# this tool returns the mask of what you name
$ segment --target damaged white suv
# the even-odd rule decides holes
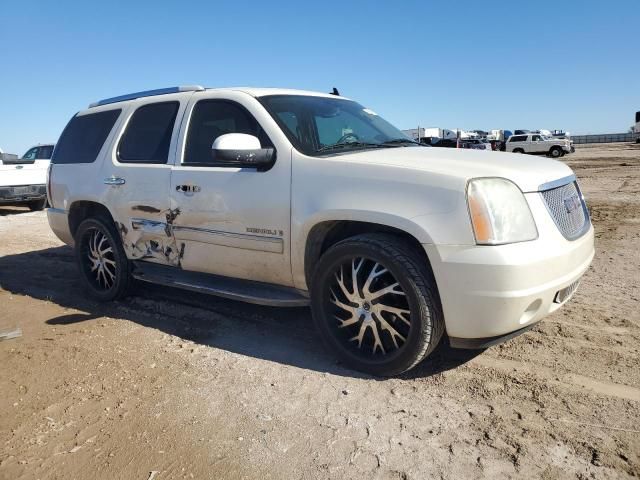
[[[273,306],[311,305],[315,325],[332,350],[351,367],[379,375],[396,375],[411,368],[429,355],[445,335],[454,348],[484,348],[523,332],[568,300],[594,256],[594,235],[585,202],[570,167],[550,159],[532,160],[521,155],[431,148],[413,142],[371,110],[338,95],[288,90],[242,88],[216,89],[188,86],[136,93],[97,102],[71,118],[55,149],[48,184],[50,225],[59,238],[75,248],[82,281],[91,296],[103,301],[122,297],[133,279],[223,296],[232,299]]]

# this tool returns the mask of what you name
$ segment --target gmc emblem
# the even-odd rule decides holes
[[[572,212],[581,206],[581,202],[579,196],[576,194],[573,195],[564,199],[563,200],[567,213],[571,213]]]

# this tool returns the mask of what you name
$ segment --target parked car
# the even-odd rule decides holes
[[[32,147],[19,159],[8,159],[4,153],[0,162],[0,205],[26,205],[32,210],[41,210],[45,208],[47,202],[46,191],[46,175],[54,145],[50,144],[43,144]]]
[[[549,155],[555,159],[566,154],[572,153],[572,148],[571,141],[566,139],[560,139],[549,137],[539,134],[528,134],[520,135],[514,134],[506,141],[505,148],[506,152]]]
[[[348,366],[378,375],[394,375],[411,369],[431,353],[445,336],[454,348],[485,348],[524,332],[570,299],[594,254],[594,233],[576,178],[568,165],[548,159],[531,162],[521,156],[487,152],[483,157],[466,150],[429,148],[412,141],[374,112],[345,97],[312,92],[262,88],[205,89],[195,85],[143,92],[100,101],[74,115],[61,135],[52,160],[49,181],[49,223],[58,238],[74,247],[80,276],[88,294],[101,302],[123,297],[134,279],[271,306],[311,306],[314,323],[324,341]]]
[[[492,148],[490,143],[483,141],[479,139],[468,138],[461,140],[462,148],[466,148],[480,150],[491,150]]]
[[[457,148],[457,140],[453,139],[433,138],[432,137],[430,145],[434,147],[447,148]]]

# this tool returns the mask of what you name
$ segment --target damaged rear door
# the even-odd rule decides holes
[[[105,204],[110,205],[128,257],[167,265],[180,266],[181,249],[176,245],[170,225],[175,214],[170,207],[169,189],[172,164],[174,160],[178,129],[187,101],[184,97],[165,95],[160,102],[157,98],[146,98],[132,103],[132,107],[125,113],[124,127],[114,141],[114,146],[111,150],[111,161],[104,161],[102,177],[106,190]]]

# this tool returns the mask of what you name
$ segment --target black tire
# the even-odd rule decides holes
[[[517,148],[513,150],[513,153],[519,153],[523,154],[525,153],[523,149],[519,148]]]
[[[553,158],[558,158],[562,157],[563,153],[562,149],[560,147],[554,146],[549,151],[549,155]]]
[[[444,322],[435,280],[428,264],[410,244],[395,236],[384,234],[368,234],[348,238],[329,248],[322,256],[317,265],[312,279],[311,300],[314,323],[328,347],[347,365],[357,370],[379,376],[394,376],[413,368],[436,348],[444,332]],[[363,259],[362,272],[356,271],[356,278],[370,277],[377,264],[385,271],[368,286],[383,284],[371,292],[367,286],[357,288],[361,304],[346,301],[353,310],[350,320],[351,324],[338,326],[346,320],[339,317],[349,311],[334,304],[345,291],[340,289],[338,273],[350,260],[353,267],[359,259]],[[364,300],[366,291],[374,295],[392,283],[405,293],[391,292],[370,303]],[[405,317],[387,311],[388,303],[405,302],[405,306],[391,306],[397,313],[403,310]],[[355,332],[360,338],[357,346],[351,335]],[[347,283],[346,276],[342,273],[343,286]],[[400,338],[390,331],[403,334]],[[368,316],[355,313],[365,311]],[[353,285],[350,290],[356,295]]]
[[[42,210],[46,207],[47,203],[47,199],[42,199],[40,200],[39,200],[28,202],[27,206],[28,206],[31,211],[38,211]]]
[[[125,296],[131,282],[130,263],[125,254],[120,238],[111,221],[103,218],[90,218],[83,221],[78,228],[75,235],[75,254],[82,283],[89,296],[101,302],[111,301]],[[96,267],[92,259],[90,242],[95,238],[100,239],[100,250],[107,252],[99,255],[102,266]],[[98,271],[102,267],[103,271],[101,276]],[[98,270],[92,270],[92,266],[98,268]]]

